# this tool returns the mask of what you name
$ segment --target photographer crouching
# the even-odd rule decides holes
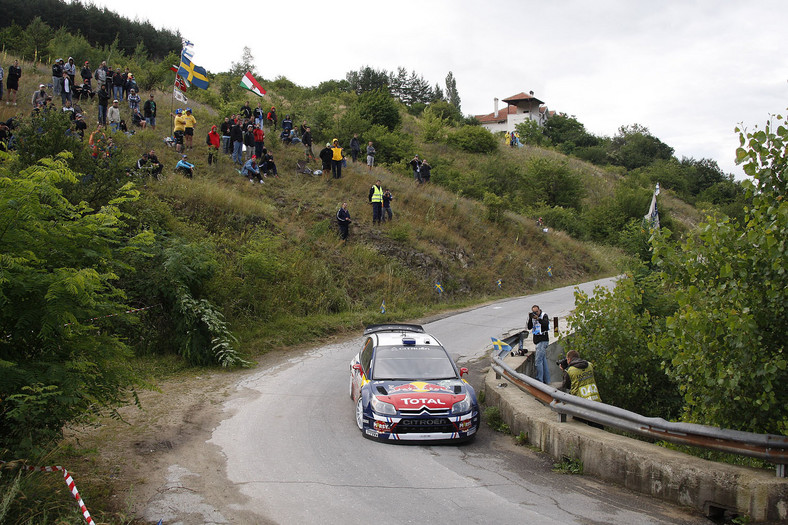
[[[550,384],[550,375],[546,358],[546,350],[549,343],[549,318],[546,313],[542,312],[538,305],[534,305],[527,321],[527,329],[532,331],[535,348],[535,379],[546,384]]]
[[[567,354],[566,358],[557,364],[564,372],[563,384],[561,390],[576,396],[582,397],[589,400],[601,402],[594,376],[593,365],[580,357],[577,351],[571,350]]]

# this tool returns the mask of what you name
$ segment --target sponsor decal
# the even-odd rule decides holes
[[[379,433],[376,431],[370,429],[366,429],[366,434],[372,437],[376,437],[375,438],[379,437]]]
[[[452,392],[454,390],[438,384],[423,382],[413,382],[411,383],[401,385],[388,389],[390,394],[416,392],[420,393],[435,392]]]

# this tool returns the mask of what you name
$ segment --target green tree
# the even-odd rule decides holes
[[[112,408],[133,394],[137,379],[129,366],[130,350],[117,334],[116,325],[132,320],[106,316],[126,311],[125,294],[115,284],[120,274],[130,269],[123,261],[128,254],[145,248],[152,240],[152,234],[147,232],[134,236],[125,232],[121,207],[139,196],[130,183],[122,187],[107,205],[95,211],[85,203],[73,204],[63,196],[61,188],[79,184],[81,176],[67,168],[68,152],[20,171],[10,168],[7,156],[0,153],[0,283],[0,406],[0,449],[8,449],[13,457],[26,457],[41,452],[53,440],[59,437],[64,422],[88,419],[104,407]]]
[[[659,159],[667,160],[671,158],[674,150],[652,135],[646,127],[636,124],[629,126],[621,126],[617,134],[611,141],[609,148],[609,154],[613,164],[623,166],[628,170],[634,169],[648,165]]]
[[[526,144],[536,146],[544,146],[549,144],[549,139],[545,136],[543,128],[539,123],[531,119],[526,119],[526,120],[516,125],[515,128],[519,134],[523,143]]]
[[[447,143],[470,153],[490,153],[496,150],[498,146],[498,142],[492,134],[485,128],[477,126],[464,126],[448,134]]]
[[[459,94],[457,89],[456,82],[453,74],[450,70],[445,79],[446,91],[446,98],[449,103],[457,109],[457,111],[461,113],[461,102]]]
[[[393,97],[384,89],[376,89],[376,90],[364,92],[359,97],[354,107],[358,110],[360,116],[372,125],[381,125],[385,127],[390,131],[394,130],[400,123],[401,119],[397,103]]]
[[[558,114],[549,118],[545,123],[543,132],[553,145],[558,145],[566,143],[571,143],[573,147],[584,147],[595,146],[599,140],[593,135],[588,133],[583,124],[578,121],[575,117]]]
[[[346,75],[346,79],[353,91],[360,96],[363,93],[378,90],[382,90],[389,91],[390,74],[385,69],[381,70],[377,70],[368,66],[363,66],[359,71],[349,71]]]

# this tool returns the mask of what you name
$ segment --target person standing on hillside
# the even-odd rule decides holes
[[[106,84],[102,84],[97,94],[98,102],[98,123],[106,126],[107,112],[107,108],[109,103],[110,97]]]
[[[316,160],[312,150],[312,139],[311,128],[307,126],[302,134],[302,142],[305,148],[305,155],[307,161],[312,160]]]
[[[195,128],[197,123],[196,120],[192,114],[192,109],[189,107],[187,107],[184,117],[183,116],[185,122],[184,127],[184,144],[187,149],[191,150],[193,147],[193,139]]]
[[[230,130],[230,140],[232,144],[232,160],[241,167],[243,164],[242,151],[243,143],[243,135],[242,122],[240,118],[236,118],[232,123]]]
[[[391,190],[386,189],[383,194],[383,211],[382,220],[384,223],[387,219],[389,222],[393,220],[393,216],[391,208],[391,201],[393,200],[393,196],[390,191]]]
[[[337,220],[340,232],[340,239],[346,242],[349,234],[349,226],[351,223],[351,217],[347,208],[348,206],[347,202],[343,202],[342,206],[337,212]]]
[[[338,139],[334,138],[332,142],[332,156],[331,169],[333,178],[337,179],[341,178],[342,162],[344,158],[343,149],[339,146]]]
[[[333,153],[331,149],[331,144],[326,142],[326,147],[319,152],[319,156],[321,160],[322,164],[322,169],[323,173],[328,180],[328,175],[330,175],[332,162]]]
[[[76,69],[76,65],[73,57],[69,57],[67,61],[63,66],[64,72],[65,70],[68,75],[72,86],[75,85]]]
[[[119,101],[115,99],[112,104],[112,106],[108,108],[107,113],[107,120],[109,124],[111,132],[115,132],[119,129],[121,120],[120,115]]]
[[[367,161],[368,171],[372,171],[371,170],[374,164],[374,159],[376,152],[372,141],[369,141],[366,152],[367,154]]]
[[[173,115],[171,112],[171,115],[174,119],[173,123],[174,125],[174,129],[173,133],[175,140],[176,146],[176,150],[179,154],[183,152],[184,138],[184,132],[186,123],[186,119],[184,117],[182,109],[178,108]]]
[[[71,103],[73,99],[72,98],[73,89],[74,87],[70,77],[64,69],[60,83],[61,102],[64,107],[67,102]]]
[[[265,134],[262,128],[262,124],[255,124],[253,131],[253,138],[255,155],[259,160],[262,156],[262,153],[264,148],[264,144]]]
[[[368,199],[372,206],[373,225],[377,223],[378,227],[381,224],[382,218],[383,190],[379,178],[370,188]]]
[[[217,131],[217,126],[213,125],[211,129],[206,138],[206,143],[208,147],[208,165],[210,166],[213,164],[218,164],[218,152],[220,147],[221,139]]]
[[[107,66],[106,61],[102,61],[101,65],[98,67],[94,73],[94,77],[97,81],[99,87],[106,85],[108,80],[111,80],[111,77],[109,75],[109,70]]]
[[[267,114],[267,120],[270,126],[272,126],[273,130],[276,131],[277,127],[277,118],[276,111],[274,106],[272,106],[270,110]]]
[[[147,124],[152,129],[156,130],[156,121],[157,107],[156,103],[154,99],[154,94],[150,92],[149,99],[145,103],[143,107],[143,114]]]
[[[112,83],[113,99],[117,99],[119,100],[123,99],[123,92],[126,80],[126,77],[120,67],[118,65],[115,70],[112,76]]]
[[[413,171],[415,183],[421,184],[422,180],[419,173],[421,164],[421,160],[419,159],[419,155],[415,155],[413,159],[409,163]]]
[[[240,109],[240,113],[244,118],[248,119],[252,118],[252,113],[253,115],[252,109],[249,104],[248,99]]]
[[[419,170],[419,174],[422,182],[426,183],[430,182],[431,172],[431,166],[426,159],[423,159],[420,166]]]
[[[357,134],[354,134],[352,139],[350,141],[351,157],[353,163],[357,162],[357,159],[360,154],[361,149],[360,144]]]
[[[5,105],[17,105],[18,82],[22,75],[22,72],[18,60],[14,60],[14,64],[8,68],[6,79],[6,86],[8,90],[8,99]]]
[[[527,328],[532,331],[535,348],[535,379],[546,384],[550,384],[550,375],[546,358],[546,350],[549,343],[549,317],[542,311],[538,305],[533,305],[527,321]]]
[[[44,84],[40,84],[38,90],[34,92],[31,101],[32,106],[34,110],[42,106],[46,103],[47,94],[46,91],[46,87]]]
[[[60,95],[60,88],[63,71],[63,59],[58,58],[52,66],[52,82],[54,95],[56,96]]]
[[[80,71],[81,76],[83,83],[88,85],[88,87],[92,89],[92,72],[89,61],[86,61]]]
[[[131,89],[129,94],[127,98],[128,104],[131,111],[133,114],[135,109],[139,110],[139,105],[141,101],[141,97],[137,94],[135,89]]]
[[[260,102],[258,102],[257,107],[253,111],[253,115],[255,123],[262,131],[264,124],[264,120],[265,114]]]

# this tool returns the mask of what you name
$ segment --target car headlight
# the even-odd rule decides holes
[[[457,414],[464,413],[469,411],[471,407],[471,399],[470,395],[466,394],[463,400],[453,404],[451,409],[452,414]]]
[[[396,415],[396,410],[393,404],[386,402],[381,400],[375,396],[372,396],[371,405],[374,411],[380,414],[385,415]]]

